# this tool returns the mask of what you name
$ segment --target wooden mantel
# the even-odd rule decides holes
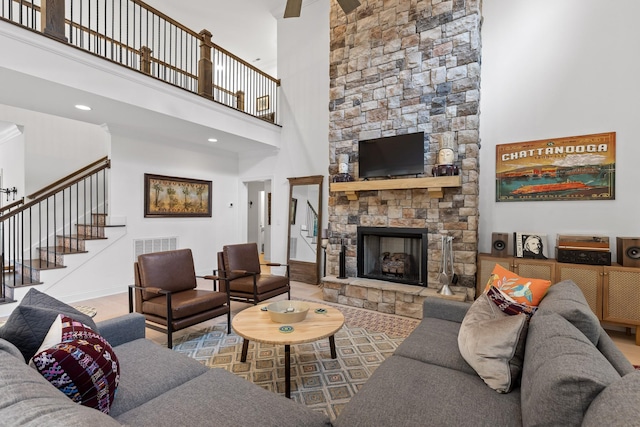
[[[444,194],[444,188],[451,187],[461,187],[461,176],[456,176],[427,177],[419,178],[413,178],[391,179],[345,182],[336,182],[330,183],[330,192],[345,192],[347,196],[348,200],[358,200],[358,191],[385,190],[400,190],[424,188],[428,190],[429,196],[433,198],[442,198]]]

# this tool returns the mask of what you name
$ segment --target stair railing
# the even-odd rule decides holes
[[[43,268],[60,267],[61,255],[73,251],[83,251],[74,232],[74,226],[83,228],[83,233],[92,236],[98,236],[102,225],[95,219],[107,214],[107,170],[110,166],[110,160],[106,157],[90,164],[30,195],[33,199],[0,216],[0,240],[2,244],[2,285],[0,291],[0,299],[7,299],[7,289],[38,283],[40,274],[33,274]]]
[[[317,249],[316,240],[318,236],[318,215],[316,211],[309,201],[307,199],[306,210],[306,230],[300,230],[300,234],[303,240],[315,254]]]
[[[272,123],[278,123],[277,110],[277,98],[280,81],[212,42],[212,34],[206,29],[196,32],[140,0],[2,0],[0,7],[0,19],[37,31],[55,40],[84,50],[118,64],[144,73],[155,78]]]

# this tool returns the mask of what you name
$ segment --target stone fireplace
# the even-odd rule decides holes
[[[411,285],[427,286],[427,246],[428,238],[426,229],[374,227],[357,227],[357,277],[375,279]]]
[[[330,240],[327,250],[327,271],[323,292],[326,300],[421,318],[421,303],[427,293],[436,291],[441,260],[441,235],[453,236],[454,269],[459,278],[460,293],[472,297],[475,284],[477,245],[480,64],[480,0],[363,0],[358,10],[346,16],[333,2],[330,20],[330,93],[329,172],[330,190],[328,207]],[[427,288],[399,283],[392,276],[376,279],[358,278],[359,227],[382,227],[426,231],[425,273],[419,281]],[[402,177],[406,185],[387,185],[398,176],[379,180],[383,185],[376,186],[377,179],[370,179],[364,187],[358,175],[358,141],[416,132],[424,132],[424,174],[413,178]],[[459,171],[459,184],[439,187],[436,183],[423,185],[421,180],[431,179],[439,149],[444,147],[453,149]],[[338,159],[348,157],[348,172],[359,186],[355,191],[338,190],[333,180],[339,173]],[[346,248],[346,280],[337,279],[342,241]],[[405,251],[385,250],[391,254]]]

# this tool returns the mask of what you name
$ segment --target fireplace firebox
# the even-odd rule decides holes
[[[358,277],[368,278],[421,286],[427,286],[427,248],[428,242],[427,229],[372,227],[357,227],[357,271]]]

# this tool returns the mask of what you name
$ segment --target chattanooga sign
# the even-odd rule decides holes
[[[607,133],[496,145],[496,201],[582,200],[610,200],[615,198],[615,132]]]

